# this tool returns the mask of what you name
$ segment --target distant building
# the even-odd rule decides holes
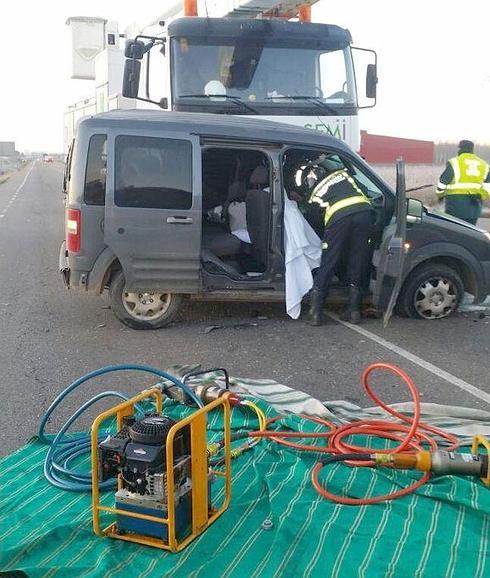
[[[19,154],[15,149],[15,142],[11,141],[0,141],[0,156],[7,157],[13,156],[17,156]]]
[[[361,131],[361,144],[360,153],[363,158],[369,162],[382,164],[385,163],[394,163],[398,158],[403,158],[406,163],[417,164],[431,164],[434,162],[435,150],[435,145],[433,141],[410,139],[370,134],[366,131]]]

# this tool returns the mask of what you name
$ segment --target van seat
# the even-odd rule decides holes
[[[241,246],[241,241],[227,230],[224,226],[217,223],[212,223],[203,221],[202,240],[202,244],[203,250],[207,250],[219,257],[224,257],[236,255],[240,252]]]
[[[250,178],[250,186],[255,188],[249,189],[246,194],[246,214],[247,228],[252,244],[252,253],[255,259],[265,268],[268,260],[269,251],[268,246],[272,196],[271,192],[263,189],[269,187],[269,174],[268,170],[265,166],[261,165],[254,169]]]

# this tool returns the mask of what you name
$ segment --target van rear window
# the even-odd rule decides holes
[[[173,209],[190,209],[192,204],[192,146],[190,141],[170,139],[122,135],[115,138],[115,188],[114,197],[116,206],[146,208]]]
[[[107,154],[106,150],[107,142],[107,136],[102,134],[91,136],[89,143],[85,177],[84,194],[85,203],[91,205],[104,205],[106,192],[106,166]]]

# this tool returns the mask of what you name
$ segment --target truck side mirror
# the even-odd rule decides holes
[[[366,71],[366,97],[375,99],[377,92],[377,84],[378,80],[377,75],[377,69],[376,64],[368,64]]]
[[[409,198],[407,201],[407,222],[418,222],[422,219],[424,212],[424,207],[422,202],[418,199]]]
[[[128,58],[138,60],[142,60],[144,55],[146,51],[146,46],[144,42],[135,40],[127,40],[125,46],[125,57]]]
[[[141,62],[138,60],[126,59],[124,67],[122,95],[128,98],[138,98],[141,67]]]

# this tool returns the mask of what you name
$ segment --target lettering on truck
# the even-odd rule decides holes
[[[346,141],[347,137],[346,132],[346,124],[345,119],[341,119],[336,121],[335,125],[333,129],[331,124],[323,122],[319,123],[306,123],[303,128],[306,128],[321,131],[326,133],[341,140]]]

